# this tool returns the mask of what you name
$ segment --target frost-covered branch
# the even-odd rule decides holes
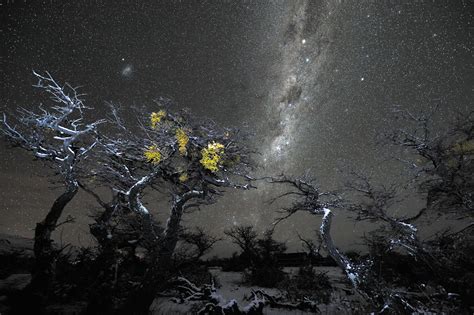
[[[346,274],[348,278],[356,289],[359,285],[361,279],[356,267],[335,246],[331,236],[331,226],[333,214],[328,205],[337,205],[339,202],[339,198],[333,198],[333,200],[326,201],[320,200],[321,194],[308,176],[294,179],[286,176],[281,176],[270,180],[274,183],[281,184],[287,184],[292,188],[296,190],[298,198],[294,200],[290,207],[285,209],[288,214],[277,219],[274,224],[278,223],[299,211],[305,211],[315,215],[322,215],[321,225],[319,229],[323,245],[327,250],[329,254]],[[333,196],[333,194],[323,194],[326,196]]]
[[[421,191],[428,193],[426,208],[446,213],[455,213],[459,215],[473,216],[474,204],[472,192],[474,188],[474,165],[473,161],[474,155],[474,111],[452,115],[455,119],[445,124],[444,129],[434,125],[434,112],[430,114],[423,113],[413,114],[408,111],[397,108],[394,112],[404,125],[385,136],[389,143],[408,150],[411,156],[407,158],[397,157],[398,160],[405,161],[415,172],[415,179]]]
[[[51,283],[55,273],[54,263],[55,257],[55,251],[52,245],[51,235],[58,225],[58,221],[64,209],[75,196],[78,189],[78,176],[79,163],[85,159],[97,144],[96,137],[97,126],[105,121],[103,120],[84,122],[83,110],[88,109],[83,103],[77,89],[68,85],[60,86],[48,72],[41,74],[33,72],[38,81],[35,87],[41,89],[50,96],[52,103],[49,107],[38,106],[36,111],[23,108],[19,108],[16,113],[12,113],[8,116],[4,113],[1,122],[1,131],[12,143],[32,152],[36,158],[50,161],[58,170],[64,180],[65,190],[54,202],[43,221],[38,223],[35,230],[35,237],[34,250],[36,261],[36,265],[33,275],[31,287],[36,290],[44,286],[48,287]]]
[[[172,103],[164,99],[160,99],[156,108],[151,112],[144,108],[139,108],[132,111],[134,115],[134,127],[127,126],[129,122],[120,115],[120,110],[112,105],[112,111],[109,120],[118,134],[111,136],[101,136],[101,145],[107,157],[99,171],[103,184],[119,186],[118,191],[123,191],[125,196],[130,199],[129,206],[150,217],[150,212],[143,205],[140,200],[143,191],[148,187],[152,194],[156,190],[170,194],[171,206],[169,217],[159,238],[160,242],[152,251],[153,266],[146,273],[147,280],[137,290],[126,304],[128,308],[137,303],[136,299],[148,299],[143,304],[151,304],[152,299],[148,292],[155,292],[168,275],[168,270],[172,268],[172,262],[180,234],[182,216],[189,210],[213,203],[224,193],[226,188],[251,189],[253,180],[250,176],[252,151],[248,148],[243,133],[239,130],[219,127],[214,122],[194,117],[185,111],[173,111]]]
[[[306,298],[297,303],[291,303],[283,301],[282,297],[276,297],[269,294],[262,289],[256,290],[252,290],[251,296],[248,300],[249,304],[240,307],[238,303],[234,298],[228,301],[221,296],[215,286],[212,278],[210,284],[206,284],[201,287],[197,286],[187,279],[183,277],[178,277],[172,282],[173,288],[181,294],[172,300],[177,303],[187,303],[193,301],[203,301],[207,303],[198,312],[198,314],[234,314],[238,315],[263,314],[263,308],[268,307],[289,310],[298,310],[315,312],[319,311],[317,303]]]

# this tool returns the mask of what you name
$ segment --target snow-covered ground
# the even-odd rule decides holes
[[[318,305],[322,314],[352,314],[350,305],[355,306],[361,301],[351,288],[345,276],[338,267],[315,267],[315,271],[326,273],[334,289],[330,298],[331,302],[329,305]],[[227,301],[234,299],[238,302],[238,305],[242,308],[248,305],[252,290],[262,289],[270,295],[278,296],[281,292],[277,289],[261,288],[253,286],[252,287],[242,284],[242,273],[238,272],[224,272],[219,268],[211,268],[210,271],[217,280],[219,286],[216,292],[220,295]],[[33,255],[33,241],[30,239],[8,235],[0,235],[0,253],[8,253],[15,252],[23,256],[31,258]],[[169,315],[192,314],[191,310],[194,302],[187,304],[179,304],[172,302],[170,298],[164,297],[156,298],[151,308],[152,314],[159,315]],[[29,274],[17,274],[0,281],[0,287],[17,287],[29,282]],[[309,312],[297,311],[290,311],[286,309],[275,309],[268,307],[264,307],[264,314],[273,314],[277,315],[284,314],[310,314]],[[291,267],[286,267],[285,272],[295,275],[299,268]],[[64,305],[60,308],[64,310]]]
[[[338,267],[316,267],[317,272],[324,272],[328,275],[333,286],[334,290],[331,296],[331,302],[328,306],[322,304],[318,306],[322,314],[353,314],[349,305],[359,302],[358,298],[351,289],[344,275]],[[251,296],[251,290],[262,289],[269,294],[277,296],[281,293],[278,289],[261,288],[253,286],[246,286],[242,284],[242,273],[238,272],[224,272],[218,268],[211,268],[210,272],[217,278],[220,285],[217,292],[227,301],[235,299],[241,308],[245,306],[250,302],[246,299]],[[158,297],[154,302],[151,308],[153,315],[178,314],[190,314],[194,303],[200,302],[189,302],[189,304],[177,304],[171,301],[170,298],[162,297]],[[288,314],[297,315],[310,314],[312,313],[301,311],[292,311],[285,309],[276,309],[265,306],[263,314],[272,314],[279,315]],[[297,268],[289,267],[284,270],[285,272],[293,274],[297,273]]]
[[[13,235],[5,234],[0,233],[0,255],[8,255],[12,253],[16,253],[23,256],[28,257],[33,257],[33,239]]]

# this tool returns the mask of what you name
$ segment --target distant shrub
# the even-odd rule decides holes
[[[352,250],[350,250],[345,252],[346,257],[350,259],[352,261],[356,261],[360,260],[360,256],[361,256],[359,252]]]
[[[224,259],[223,260],[222,266],[222,270],[226,272],[241,272],[245,270],[245,268],[249,267],[249,261],[242,255],[240,255],[236,252],[234,252],[231,257]]]
[[[25,255],[20,251],[13,251],[11,252],[5,252],[0,254],[0,279],[3,279],[14,273],[29,273],[31,270],[35,259],[31,256]]]
[[[282,268],[275,264],[271,265],[255,266],[244,271],[243,278],[244,282],[249,284],[254,285],[271,288],[277,287],[279,283],[286,279],[286,273],[282,269]]]
[[[264,233],[263,237],[259,238],[258,234],[252,226],[236,226],[224,233],[230,237],[235,244],[239,246],[242,251],[240,255],[234,254],[223,269],[225,271],[244,271],[243,281],[249,284],[266,287],[275,287],[278,283],[284,279],[285,275],[282,268],[278,262],[278,256],[282,254],[286,251],[286,247],[285,243],[276,241],[273,237],[273,230],[269,230]]]
[[[278,288],[287,292],[287,298],[294,301],[300,299],[304,296],[316,302],[323,303],[329,303],[329,299],[331,294],[332,288],[329,278],[326,273],[316,272],[310,264],[306,266],[303,266],[298,269],[298,273],[293,277],[288,277],[283,281],[279,283]]]

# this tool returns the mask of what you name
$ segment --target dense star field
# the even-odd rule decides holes
[[[474,310],[474,126],[473,1],[435,0],[404,1],[358,0],[116,0],[42,0],[0,0],[1,41],[0,75],[0,314],[221,315],[386,314],[472,314]]]
[[[258,151],[256,176],[285,174],[302,175],[307,169],[324,190],[341,188],[352,168],[376,178],[396,182],[405,176],[403,165],[391,159],[394,149],[377,144],[378,135],[397,124],[392,111],[394,105],[405,109],[437,111],[440,127],[448,122],[454,112],[466,110],[472,106],[472,1],[319,1],[114,1],[113,5],[103,1],[3,1],[0,12],[2,21],[1,96],[0,111],[10,112],[19,106],[33,108],[45,100],[33,86],[36,82],[31,70],[47,70],[59,81],[81,86],[86,104],[104,114],[108,101],[125,107],[148,104],[161,95],[173,99],[177,109],[187,107],[196,115],[208,117],[220,124],[239,127],[254,132],[251,143]],[[55,196],[41,164],[19,149],[13,149],[2,139],[0,153],[0,232],[32,237],[35,223],[41,220]],[[260,231],[267,229],[276,216],[277,206],[266,203],[274,194],[275,186],[259,183],[258,189],[245,192],[229,192],[219,202],[185,218],[185,223],[199,226],[219,237],[224,230],[238,224],[253,224]],[[81,192],[65,212],[76,217],[76,223],[60,229],[55,237],[81,244],[89,244],[87,212],[95,206],[91,198]],[[282,223],[275,233],[291,249],[301,248],[295,232],[309,236],[319,225],[319,219],[301,213]],[[337,217],[333,230],[335,240],[346,249],[358,245],[353,236],[362,234],[365,227],[344,219],[342,211]],[[235,249],[226,240],[216,245],[214,253],[228,255]],[[158,219],[166,220],[167,209],[148,199]]]

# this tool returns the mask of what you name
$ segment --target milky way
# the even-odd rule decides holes
[[[313,88],[318,79],[323,65],[327,59],[327,48],[331,35],[330,15],[332,10],[337,9],[331,4],[317,8],[325,11],[318,13],[320,20],[316,21],[312,18],[308,1],[295,1],[289,11],[287,24],[283,42],[280,48],[282,53],[281,62],[273,66],[278,74],[278,81],[269,94],[266,104],[267,112],[270,117],[275,116],[278,122],[278,132],[269,139],[268,148],[264,149],[263,159],[266,165],[276,164],[281,166],[283,171],[287,171],[295,161],[295,143],[299,135],[298,130],[298,123],[302,118],[305,107],[318,106],[317,91]],[[311,27],[315,22],[319,23],[317,29]]]

